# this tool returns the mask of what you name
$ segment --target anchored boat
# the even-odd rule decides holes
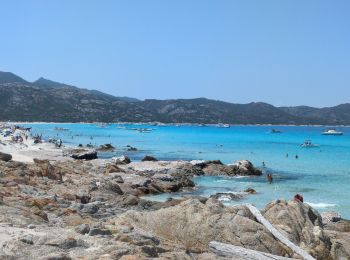
[[[328,129],[321,134],[326,135],[337,135],[335,136],[343,135],[343,132],[338,131],[335,129]]]
[[[282,131],[281,130],[273,129],[269,132],[274,134],[278,133],[282,133]]]

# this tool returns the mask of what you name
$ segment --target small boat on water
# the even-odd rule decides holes
[[[99,128],[106,128],[108,125],[109,124],[103,123],[98,123],[95,125]]]
[[[282,133],[282,131],[275,129],[273,129],[269,132],[275,134],[279,133]]]
[[[224,124],[220,123],[216,126],[219,128],[230,128],[230,125],[228,124]]]
[[[321,134],[326,135],[334,135],[338,136],[343,135],[343,132],[339,131],[338,131],[335,129],[328,129],[326,130]]]
[[[69,129],[68,128],[56,127],[53,129],[56,131],[69,131]]]
[[[149,133],[153,131],[155,129],[145,128],[141,128],[137,129],[138,132],[143,133]]]
[[[316,148],[320,146],[315,144],[314,144],[310,141],[312,140],[305,140],[303,144],[299,145],[303,148]]]

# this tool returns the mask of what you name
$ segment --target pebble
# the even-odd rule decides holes
[[[26,227],[29,229],[35,229],[37,227],[33,224],[30,224]]]

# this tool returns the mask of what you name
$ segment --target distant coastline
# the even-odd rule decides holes
[[[29,82],[11,73],[0,72],[0,104],[2,108],[0,112],[0,121],[25,122],[106,122],[130,122],[134,123],[159,122],[163,124],[216,124],[221,123],[235,125],[269,125],[273,126],[288,125],[294,125],[303,126],[307,125],[326,126],[350,126],[350,103],[341,104],[333,107],[316,108],[307,106],[279,107],[263,102],[253,102],[245,104],[232,103],[204,98],[158,100],[154,99],[138,100],[133,98],[113,96],[96,90],[89,90],[41,78],[33,82]]]
[[[125,124],[140,125],[147,125],[158,124],[156,123],[166,126],[177,126],[175,125],[184,126],[199,126],[202,124],[194,123],[173,123],[151,122],[51,122],[37,121],[33,122],[29,121],[1,121],[0,119],[0,122],[7,122],[13,124],[58,124],[56,125],[65,124],[96,124],[103,123],[121,125]],[[346,128],[350,127],[350,125],[342,125],[320,124],[229,124],[227,125],[234,126],[263,126],[270,127],[268,126],[275,127],[288,127],[292,126],[307,127],[346,127]],[[218,125],[219,124],[204,124],[205,126],[214,127]]]

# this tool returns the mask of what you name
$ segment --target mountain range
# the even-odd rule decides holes
[[[153,99],[140,100],[128,97],[117,97],[95,90],[89,90],[41,78],[33,82],[29,82],[11,72],[0,72],[0,121],[31,121],[54,122],[152,122],[175,123],[202,123],[206,124],[213,123],[246,124],[293,124],[300,125],[309,124],[332,125],[350,125],[350,104],[343,104],[333,107],[317,108],[305,106],[285,107],[278,107],[262,102],[254,102],[246,104],[237,104],[204,98],[159,100]]]

